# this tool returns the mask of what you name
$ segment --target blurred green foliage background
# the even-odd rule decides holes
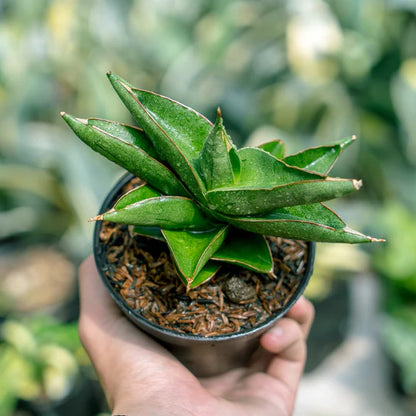
[[[120,173],[117,167],[96,155],[76,139],[59,117],[59,112],[64,110],[81,117],[94,116],[128,122],[130,117],[107,81],[105,74],[110,69],[138,87],[155,91],[185,103],[213,119],[217,106],[221,106],[227,129],[239,146],[279,138],[287,142],[290,152],[356,134],[360,140],[344,156],[336,174],[362,178],[365,186],[359,193],[343,200],[337,209],[353,226],[388,240],[386,244],[337,251],[341,263],[364,269],[370,264],[378,274],[385,290],[384,310],[392,331],[383,331],[387,350],[404,371],[404,387],[408,393],[416,394],[416,377],[407,364],[415,359],[403,345],[414,345],[416,338],[416,62],[416,2],[411,0],[192,0],[0,0],[0,273],[0,307],[4,315],[45,310],[46,299],[30,307],[22,306],[33,294],[34,276],[44,275],[37,288],[50,287],[49,302],[53,307],[65,301],[53,289],[61,286],[63,294],[75,293],[75,266],[90,252],[92,227],[86,220],[96,214],[101,201]],[[72,292],[49,271],[59,263],[72,285]],[[314,292],[325,291],[329,283],[327,278]],[[322,275],[337,265],[325,265]]]

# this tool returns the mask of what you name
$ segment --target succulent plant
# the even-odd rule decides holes
[[[261,273],[273,274],[273,261],[266,235],[310,241],[356,243],[381,241],[348,228],[342,219],[321,202],[343,196],[359,189],[362,184],[359,180],[328,177],[328,173],[344,149],[356,140],[354,136],[330,145],[310,148],[295,154],[286,156],[284,143],[278,139],[255,147],[236,148],[224,127],[220,110],[214,124],[194,110],[171,99],[149,91],[137,89],[115,74],[107,73],[108,77],[115,90],[141,128],[96,118],[79,119],[62,112],[64,119],[80,139],[90,147],[143,180],[144,184],[122,196],[111,210],[93,219],[133,225],[136,233],[166,241],[181,280],[189,288],[193,288],[213,277],[223,262],[233,263]]]

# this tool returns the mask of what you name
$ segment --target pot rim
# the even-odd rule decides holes
[[[93,234],[93,247],[94,257],[100,277],[111,296],[118,306],[128,317],[131,321],[142,329],[152,334],[157,333],[161,334],[174,340],[186,340],[201,343],[223,342],[252,336],[258,333],[264,332],[270,327],[279,319],[287,313],[289,309],[293,306],[303,293],[312,275],[315,256],[316,243],[307,241],[308,249],[306,268],[304,277],[296,289],[291,298],[282,309],[254,328],[243,330],[238,332],[221,335],[206,336],[193,334],[181,333],[164,327],[148,320],[130,308],[119,293],[113,287],[106,275],[108,268],[105,258],[105,253],[104,246],[99,242],[99,237],[102,226],[102,221],[96,221]],[[119,197],[120,189],[136,176],[130,173],[125,173],[115,184],[107,195],[102,204],[99,212],[100,214],[108,210]]]

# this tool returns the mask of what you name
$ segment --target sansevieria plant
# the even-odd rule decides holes
[[[93,149],[143,180],[144,184],[122,196],[111,210],[93,219],[133,225],[136,233],[166,241],[180,277],[187,288],[194,288],[211,278],[218,270],[222,262],[233,263],[261,273],[273,274],[273,259],[265,236],[278,236],[309,241],[355,243],[381,241],[348,228],[342,219],[322,202],[340,197],[360,189],[362,181],[329,177],[328,174],[343,150],[355,140],[355,136],[329,145],[310,148],[292,155],[285,155],[285,146],[279,139],[254,147],[236,148],[225,130],[220,111],[214,124],[192,109],[173,100],[149,91],[137,89],[115,74],[108,73],[108,77],[115,90],[141,128],[96,118],[80,119],[62,112],[64,119],[80,139]]]

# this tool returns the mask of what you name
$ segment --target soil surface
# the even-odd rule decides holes
[[[166,243],[133,233],[133,227],[104,221],[100,232],[100,243],[104,245],[108,266],[107,276],[113,286],[130,308],[140,315],[156,324],[175,331],[207,337],[252,329],[283,308],[291,298],[305,274],[308,248],[306,242],[267,236],[275,264],[274,276],[254,272],[237,266],[224,263],[217,274],[209,281],[187,292],[177,273],[169,253]]]

